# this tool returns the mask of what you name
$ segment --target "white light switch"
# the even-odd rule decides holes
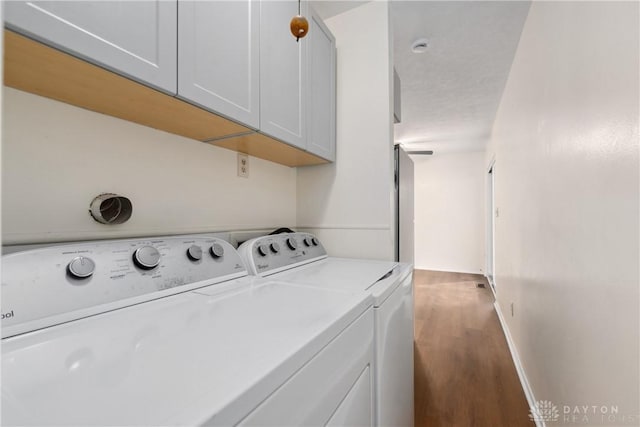
[[[249,174],[249,159],[247,154],[239,153],[238,152],[237,159],[237,173],[238,177],[241,177],[248,178]]]

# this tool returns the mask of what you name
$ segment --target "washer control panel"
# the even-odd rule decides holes
[[[264,236],[246,241],[238,249],[250,273],[255,275],[264,276],[327,257],[327,253],[319,240],[314,236],[308,233],[285,233],[281,234]]]
[[[2,297],[1,301],[2,319],[2,338],[95,314],[248,275],[239,253],[227,242],[216,237],[199,235],[131,240],[101,241],[52,246],[8,254],[2,257]]]

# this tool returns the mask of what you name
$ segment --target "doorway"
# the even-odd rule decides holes
[[[487,232],[486,265],[486,276],[493,291],[496,292],[495,271],[495,219],[497,215],[497,210],[495,204],[495,159],[489,164],[487,179]]]

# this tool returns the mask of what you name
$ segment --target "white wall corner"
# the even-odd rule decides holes
[[[390,52],[392,48],[389,20],[389,5],[387,1],[369,2],[327,19],[325,23],[336,38],[337,57],[336,136],[336,160],[333,164],[300,168],[296,170],[297,200],[296,222],[299,229],[310,229],[322,235],[323,243],[332,255],[359,257],[364,253],[376,258],[393,259],[392,213],[393,199],[393,179],[392,68]],[[346,241],[345,233],[376,245],[364,251]],[[375,32],[362,32],[366,27],[376,28]]]

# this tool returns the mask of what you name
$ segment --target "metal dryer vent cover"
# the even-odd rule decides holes
[[[104,224],[122,224],[129,220],[132,214],[132,202],[126,197],[111,193],[103,193],[94,198],[91,203],[89,211],[91,216],[98,222]]]

